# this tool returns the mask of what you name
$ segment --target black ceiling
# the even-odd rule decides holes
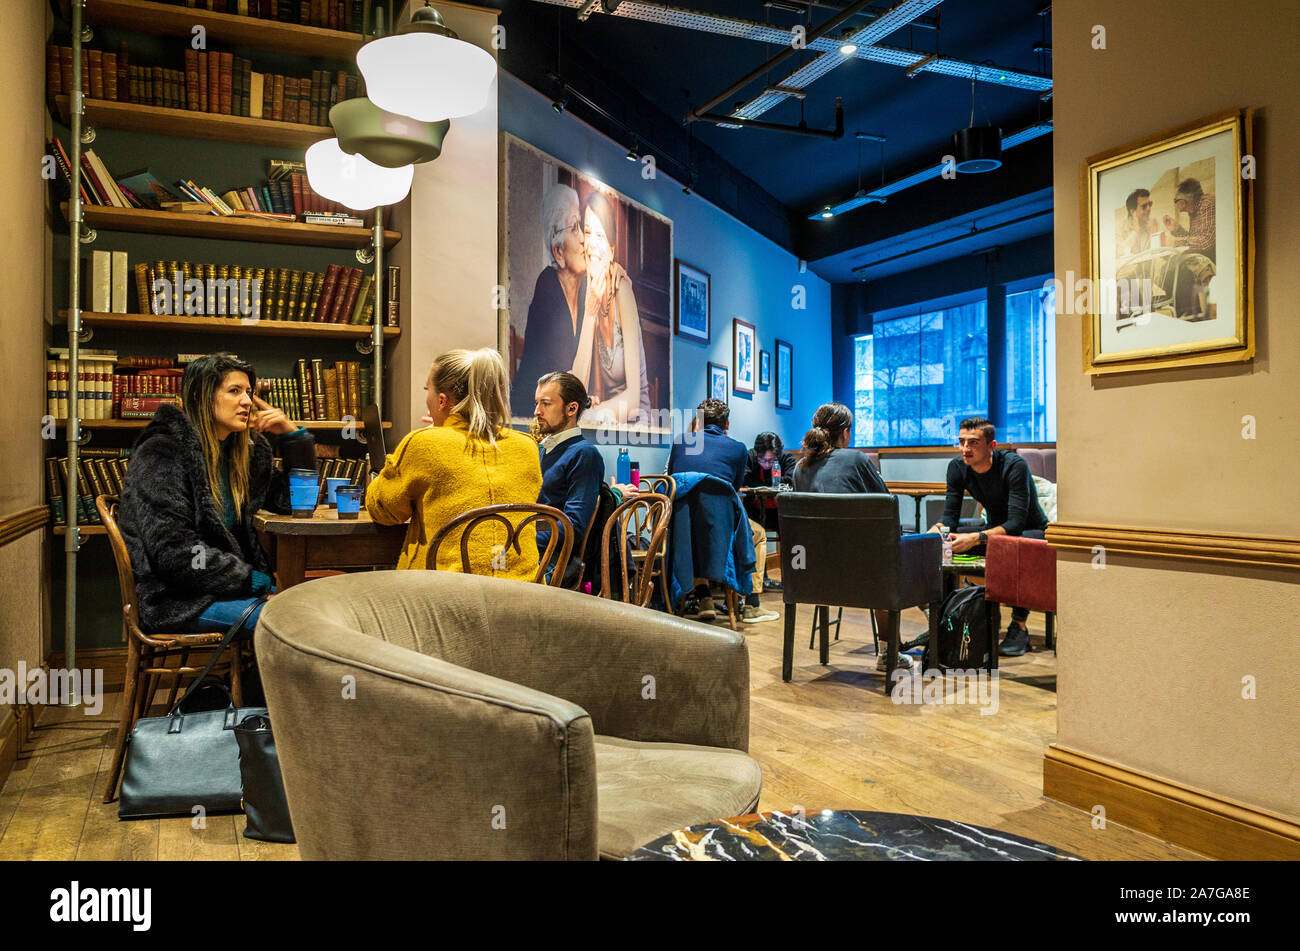
[[[880,183],[879,145],[853,139],[855,130],[885,135],[885,177],[890,180],[935,163],[949,150],[952,131],[970,123],[971,83],[963,78],[923,73],[909,80],[900,67],[853,58],[810,85],[802,115],[812,127],[831,128],[836,96],[843,99],[846,136],[836,140],[754,129],[726,129],[699,122],[689,125],[695,141],[693,151],[682,119],[690,107],[712,98],[782,49],[746,39],[598,13],[579,23],[576,10],[534,0],[495,0],[507,32],[502,65],[534,86],[546,84],[545,73],[556,71],[618,119],[604,131],[627,125],[667,152],[659,166],[678,180],[685,176],[671,160],[685,161],[697,169],[699,192],[725,207],[732,200],[760,211],[755,227],[800,252],[806,215],[822,205],[846,199],[858,188],[860,150],[863,182],[868,189]],[[1050,72],[1050,54],[1035,53],[1034,46],[1050,35],[1050,16],[1038,15],[1048,0],[945,0],[924,19],[938,28],[908,27],[884,39],[885,46],[939,53],[943,56],[1032,73]],[[1037,92],[982,82],[975,87],[975,123],[1000,125],[1005,135],[1051,115]],[[803,15],[765,6],[761,0],[674,0],[679,8],[790,27],[807,19]],[[908,231],[909,191],[892,196],[887,206],[871,206],[843,215],[843,225],[859,217],[898,220],[882,230]],[[763,121],[798,123],[800,102],[788,99],[762,116]],[[773,84],[815,55],[806,50],[771,71]],[[763,91],[760,79],[716,107],[719,113]],[[812,8],[813,28],[836,13],[829,3]],[[709,174],[718,157],[740,175]],[[784,234],[775,234],[770,217],[786,216]],[[877,12],[896,5],[894,0],[881,0]],[[1011,174],[1006,167],[983,178]]]

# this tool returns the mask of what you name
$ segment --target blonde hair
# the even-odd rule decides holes
[[[181,384],[183,410],[197,432],[203,456],[206,478],[218,510],[225,514],[219,487],[221,467],[226,469],[228,485],[234,504],[236,519],[242,518],[244,504],[249,496],[251,462],[253,442],[251,433],[238,434],[237,438],[222,440],[218,437],[213,407],[218,392],[231,372],[242,372],[248,377],[251,386],[256,387],[256,373],[251,365],[228,353],[214,353],[194,361],[185,369]]]
[[[436,392],[448,394],[454,402],[449,412],[462,416],[467,422],[469,438],[468,451],[473,452],[478,442],[496,446],[497,438],[509,429],[510,413],[507,395],[505,364],[499,352],[491,347],[475,350],[457,349],[444,352],[436,358],[430,370],[430,380]]]

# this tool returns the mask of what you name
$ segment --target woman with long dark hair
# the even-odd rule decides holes
[[[255,395],[255,368],[228,352],[202,356],[187,366],[181,380],[182,407],[161,406],[134,446],[117,518],[135,574],[141,624],[146,630],[159,633],[226,630],[252,601],[273,589],[269,565],[252,525],[254,513],[263,508],[286,515],[289,511],[287,470],[291,468],[315,468],[314,438]],[[284,461],[284,471],[274,469],[271,436]],[[244,630],[252,632],[260,609],[245,622]]]

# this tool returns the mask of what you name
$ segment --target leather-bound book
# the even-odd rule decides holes
[[[309,322],[316,320],[316,311],[319,301],[324,281],[324,274],[320,272],[313,272],[310,294],[304,306],[303,320]]]
[[[347,323],[350,319],[360,288],[363,272],[361,268],[348,268],[346,292],[339,304],[335,307],[332,322],[337,323]]]
[[[89,67],[90,98],[100,99],[104,98],[103,68],[101,50],[87,50],[87,55]]]
[[[368,401],[363,403],[361,380],[361,373],[362,369],[358,361],[348,361],[348,398],[350,409],[350,414],[356,418],[360,417],[362,406],[368,405]]]
[[[328,419],[324,386],[322,359],[314,357],[311,361],[312,379],[312,397],[313,419],[323,420]]]
[[[237,114],[247,117],[252,115],[251,101],[252,97],[252,77],[251,60],[245,58],[242,60],[241,111]],[[260,88],[257,93],[260,104]]]
[[[233,71],[233,54],[225,52],[217,53],[220,63],[220,113],[227,115],[231,115],[231,106]]]
[[[303,275],[301,270],[294,269],[289,272],[288,287],[285,296],[286,301],[285,320],[292,321],[297,321],[299,312],[299,298],[301,294]]]
[[[323,369],[326,419],[341,420],[343,415],[340,408],[337,371],[332,368]]]
[[[290,174],[293,199],[293,208],[295,216],[301,217],[304,213],[305,193],[303,178],[302,174],[297,172]]]
[[[205,54],[207,59],[207,113],[220,113],[220,55],[215,51],[209,51]]]
[[[302,420],[312,420],[312,389],[309,367],[306,358],[298,358],[297,362],[298,382],[298,418]]]
[[[275,74],[274,79],[272,98],[272,105],[271,118],[277,121],[282,121],[283,117],[285,90],[285,77],[281,74]]]
[[[46,44],[46,73],[47,95],[53,97],[63,93],[62,76],[59,47],[55,44]]]
[[[118,100],[118,78],[117,53],[103,52],[104,97],[113,102]]]
[[[313,321],[320,322],[329,322],[330,309],[340,285],[340,276],[344,266],[336,264],[330,264],[327,268],[318,302],[312,317]]]

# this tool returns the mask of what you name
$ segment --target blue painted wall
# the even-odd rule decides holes
[[[732,393],[730,434],[749,445],[760,431],[773,430],[788,444],[798,446],[817,406],[832,398],[830,285],[810,272],[800,274],[796,257],[694,194],[683,195],[682,184],[660,171],[653,181],[641,178],[642,165],[626,161],[627,146],[614,143],[569,114],[556,114],[546,98],[502,70],[499,74],[499,121],[502,129],[673,220],[673,256],[711,274],[712,335],[707,345],[676,336],[672,338],[673,409],[691,410],[706,396],[706,366],[709,361],[732,367],[731,320],[741,318],[756,326],[759,349],[772,352],[772,385],[751,395]],[[775,410],[775,341],[778,337],[794,346],[793,410]],[[646,473],[664,471],[668,448],[633,447],[630,454]],[[805,288],[805,309],[795,310],[792,306],[795,285]],[[612,474],[617,449],[604,446],[608,474]]]

